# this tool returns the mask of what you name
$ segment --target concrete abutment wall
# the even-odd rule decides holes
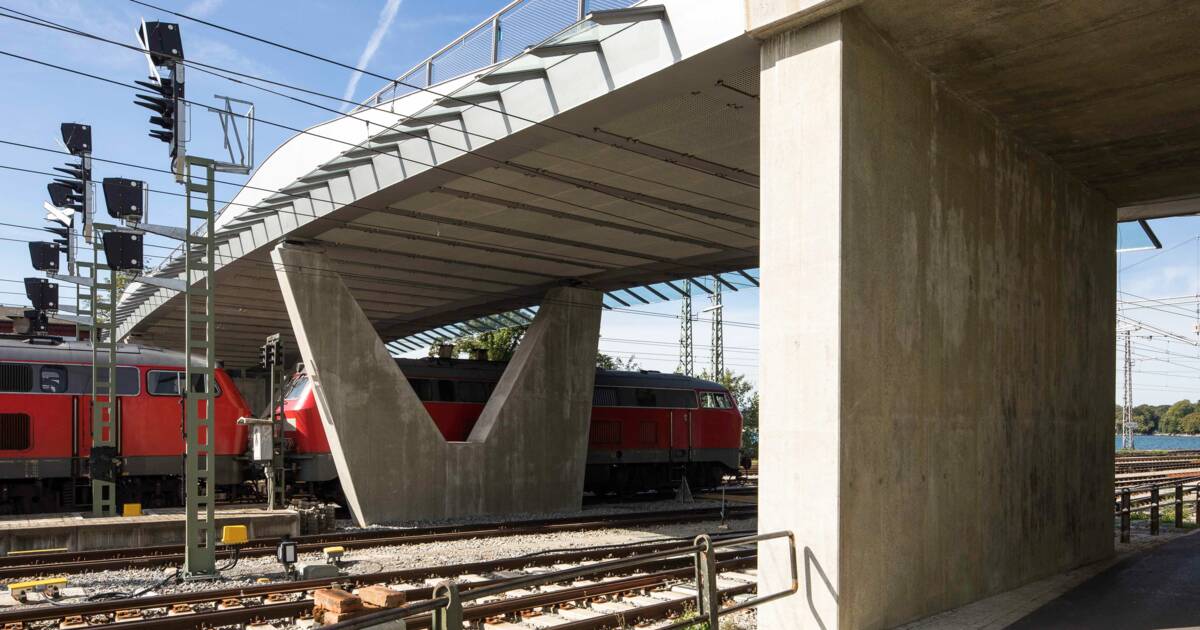
[[[550,290],[466,442],[446,442],[360,307],[322,250],[312,247],[285,243],[272,252],[284,299],[314,391],[339,476],[351,510],[360,524],[485,514],[566,511],[580,509],[599,332],[601,293],[586,289],[561,287]]]
[[[793,529],[801,551],[801,593],[763,608],[761,624],[773,628],[883,628],[945,610],[1112,554],[1113,360],[1115,280],[1115,206],[997,126],[989,115],[944,89],[890,47],[855,10],[768,37],[762,45],[762,338],[762,386],[760,524],[761,530]],[[784,554],[768,543],[760,563],[762,594],[786,586]]]

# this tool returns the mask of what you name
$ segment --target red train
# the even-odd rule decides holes
[[[40,513],[90,506],[90,483],[86,477],[91,440],[91,343],[44,338],[0,337],[0,513]],[[183,457],[182,419],[178,383],[182,378],[183,354],[131,344],[119,346],[117,374],[117,400],[120,410],[116,452],[122,463],[118,479],[118,501],[136,501],[148,506],[181,504]],[[237,425],[238,418],[252,414],[232,380],[223,370],[216,371],[215,436],[217,482],[223,486],[241,483],[248,437],[246,427]]]
[[[716,486],[724,474],[738,470],[742,418],[728,391],[720,384],[676,374],[598,370],[596,374],[584,490],[600,494],[625,493],[674,487],[685,472],[692,488]],[[427,359],[396,359],[400,367],[447,441],[466,440],[506,365],[500,362],[431,358]],[[286,397],[285,412],[294,441],[288,447],[297,468],[295,480],[320,484],[332,484],[336,475],[311,387],[305,374],[297,374]]]
[[[597,370],[584,489],[597,493],[624,493],[673,487],[685,473],[694,489],[718,484],[723,474],[737,470],[742,419],[728,392],[718,384],[675,374]],[[87,477],[91,438],[91,346],[86,342],[9,336],[0,338],[0,514],[86,509],[90,504],[90,484]],[[183,357],[180,353],[136,345],[120,346],[117,373],[120,420],[117,430],[118,502],[138,502],[148,507],[182,504],[183,445],[178,381],[182,379]],[[465,440],[504,369],[504,363],[438,359],[396,360],[447,440]],[[328,497],[340,495],[337,476],[307,376],[296,374],[285,400],[288,480],[294,490]],[[260,479],[263,472],[250,462],[247,427],[237,424],[238,418],[253,415],[227,371],[216,370],[215,434],[217,482],[226,498],[253,491],[245,482]]]

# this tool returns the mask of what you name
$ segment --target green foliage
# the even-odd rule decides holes
[[[1167,434],[1200,434],[1200,400],[1195,403],[1188,400],[1182,400],[1170,405],[1150,405],[1144,404],[1135,406],[1131,412],[1136,425],[1135,432],[1142,434],[1162,433]],[[1122,405],[1116,405],[1114,419],[1116,430],[1120,432],[1123,409]]]
[[[641,368],[636,360],[636,356],[632,355],[625,360],[606,354],[597,352],[596,365],[600,369],[612,370],[635,371]]]
[[[468,353],[473,350],[481,349],[486,351],[488,360],[495,361],[506,361],[510,359],[527,329],[527,326],[516,326],[457,338],[450,343],[454,346],[453,355],[458,356],[462,353]],[[438,346],[430,346],[429,356],[438,356]]]

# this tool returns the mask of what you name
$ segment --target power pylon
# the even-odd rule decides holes
[[[712,328],[711,337],[712,375],[714,379],[721,377],[725,370],[723,351],[723,320],[722,289],[719,279],[713,275],[712,280],[713,291],[710,297],[711,303],[710,310],[712,314]]]
[[[691,290],[691,281],[684,281],[684,295],[681,310],[681,324],[679,358],[680,356],[679,372],[688,376],[694,376],[695,366],[694,362],[693,317]]]
[[[1133,420],[1132,407],[1133,396],[1132,391],[1132,373],[1131,330],[1125,330],[1124,348],[1125,352],[1124,371],[1124,400],[1122,418],[1122,449],[1135,449],[1133,431],[1135,424]]]

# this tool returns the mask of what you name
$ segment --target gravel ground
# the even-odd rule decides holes
[[[569,549],[681,537],[689,537],[716,530],[716,522],[703,522],[548,534],[471,539],[456,541],[347,550],[344,560],[346,573],[355,574],[501,559],[554,549]],[[284,579],[282,568],[273,557],[244,558],[234,568],[223,570],[221,580],[165,585],[151,592],[158,594],[199,591],[253,585],[260,576],[276,581]],[[106,592],[128,593],[155,585],[174,569],[131,569],[98,572],[68,576],[71,585],[83,587],[88,595]],[[681,504],[669,501],[658,502],[593,506],[583,510],[584,514],[606,514],[681,509]],[[730,530],[754,530],[757,526],[756,519],[730,520]],[[300,561],[322,562],[320,553],[301,554]],[[451,523],[445,521],[434,523],[405,523],[405,527]],[[455,523],[490,521],[484,518],[451,521]],[[706,507],[715,503],[696,502],[693,507]],[[576,516],[577,512],[558,516]],[[516,520],[535,517],[512,517]]]

